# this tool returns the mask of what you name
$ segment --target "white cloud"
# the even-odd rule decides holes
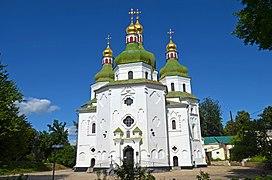
[[[75,126],[69,126],[64,129],[68,130],[68,132],[69,136],[73,136],[77,135],[76,129],[77,130]]]
[[[34,98],[31,97],[31,98],[26,99],[22,102],[16,102],[17,108],[18,106],[20,110],[20,114],[23,114],[28,115],[33,113],[40,114],[54,111],[59,109],[61,108],[55,105],[51,105],[51,101],[46,99],[42,99]]]
[[[77,140],[72,140],[70,141],[69,142],[71,146],[76,146],[77,142]]]

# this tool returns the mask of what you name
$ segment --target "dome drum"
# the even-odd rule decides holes
[[[135,34],[128,34],[126,37],[126,41],[127,45],[129,43],[138,43],[138,36]]]
[[[178,53],[175,51],[170,51],[166,52],[166,57],[167,61],[169,59],[178,59]]]

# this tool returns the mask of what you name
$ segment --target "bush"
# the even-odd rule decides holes
[[[196,176],[197,180],[211,180],[209,174],[201,170],[200,171],[200,175],[198,175]]]
[[[257,155],[259,156],[255,156],[248,160],[248,162],[261,162],[262,163],[267,162],[268,159],[264,156],[263,156]]]

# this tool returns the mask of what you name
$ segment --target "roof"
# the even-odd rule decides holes
[[[115,62],[117,65],[122,64],[132,63],[137,62],[144,62],[150,65],[151,65],[154,69],[156,65],[155,56],[150,52],[146,51],[141,43],[130,43],[126,45],[126,49],[120,54],[115,58]]]
[[[102,68],[95,76],[95,81],[98,82],[106,82],[113,81],[114,79],[114,74],[112,66],[112,64],[104,63],[106,64],[103,64]]]
[[[134,79],[124,80],[119,80],[110,82],[106,84],[100,88],[98,89],[104,88],[110,86],[122,85],[135,84],[140,84],[145,83],[157,85],[162,86],[166,86],[161,83],[157,81],[147,79],[141,78],[138,79]]]
[[[160,69],[160,79],[162,79],[166,76],[175,76],[188,77],[189,79],[188,72],[188,68],[184,66],[180,65],[177,59],[169,59],[164,67]]]
[[[123,133],[123,132],[119,127],[113,132],[116,133]]]
[[[77,112],[89,112],[96,111],[96,106],[93,104],[97,102],[97,100],[98,99],[94,98],[90,100],[83,105],[82,105],[80,109],[77,110]]]
[[[169,98],[180,98],[178,97],[183,98],[188,98],[197,99],[195,96],[189,93],[180,91],[171,91],[167,93],[166,97]]]
[[[204,137],[204,144],[220,144],[218,143],[230,144],[231,140],[233,137],[234,136],[212,136],[210,137]]]
[[[141,133],[142,132],[139,127],[136,127],[133,131],[133,132],[137,132]]]

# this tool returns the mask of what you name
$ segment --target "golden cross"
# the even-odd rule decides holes
[[[166,32],[170,35],[170,39],[172,39],[172,34],[174,34],[174,30],[173,32],[171,28],[170,27],[169,32]]]
[[[109,34],[106,39],[108,41],[107,44],[109,45],[110,44],[111,36]]]
[[[136,13],[132,10],[134,9],[132,7],[131,10],[127,13],[131,15],[131,23],[133,23],[133,15]]]
[[[136,18],[139,19],[139,14],[141,14],[141,10],[140,12],[139,9],[136,9],[136,11],[134,11],[134,14],[137,14]]]

